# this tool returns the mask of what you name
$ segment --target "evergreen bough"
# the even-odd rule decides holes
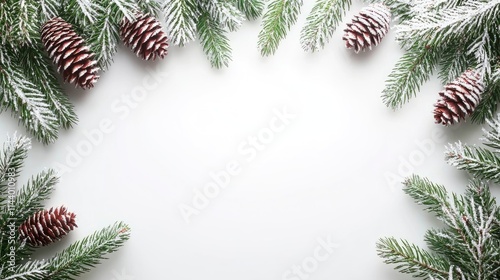
[[[77,33],[83,38],[93,52],[101,70],[107,70],[111,65],[120,40],[120,23],[124,17],[133,20],[138,11],[157,17],[164,17],[169,40],[173,45],[184,46],[198,38],[212,66],[218,68],[228,65],[231,60],[231,50],[227,33],[238,29],[244,20],[259,18],[264,8],[264,0],[105,0],[6,0],[0,2],[0,113],[8,109],[36,139],[46,144],[54,142],[57,138],[60,129],[70,129],[78,120],[73,106],[59,84],[58,76],[41,42],[40,33],[41,26],[50,19],[59,16],[72,25]]]
[[[448,162],[462,170],[468,171],[473,177],[464,195],[449,193],[444,186],[433,183],[427,179],[417,176],[410,176],[404,183],[404,191],[415,200],[417,204],[424,206],[426,210],[437,217],[444,224],[443,228],[431,229],[426,232],[425,237],[428,249],[422,248],[407,241],[394,238],[383,238],[378,242],[377,247],[378,254],[384,259],[385,263],[394,265],[396,270],[423,279],[461,279],[487,280],[500,279],[500,208],[490,191],[489,183],[500,183],[500,129],[500,116],[495,120],[489,121],[490,129],[485,130],[485,142],[486,148],[465,145],[460,142],[449,146],[446,156]]]
[[[18,232],[18,227],[34,213],[43,210],[43,202],[48,199],[59,179],[55,172],[49,169],[31,178],[25,186],[17,190],[17,180],[23,167],[23,163],[31,146],[30,140],[25,137],[19,137],[15,136],[8,139],[0,153],[0,280],[65,280],[74,279],[78,276],[88,271],[103,260],[106,254],[116,251],[130,236],[130,229],[125,223],[119,222],[102,229],[81,240],[76,242],[47,260],[32,260],[31,255],[35,249],[19,239]]]

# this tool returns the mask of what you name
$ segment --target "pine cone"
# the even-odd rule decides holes
[[[59,17],[50,20],[43,25],[41,33],[42,42],[50,56],[58,67],[58,71],[62,74],[65,81],[75,84],[85,89],[92,88],[94,84],[99,78],[97,74],[98,70],[97,63],[94,59],[94,55],[86,45],[84,39],[74,32],[72,25]]]
[[[464,119],[473,112],[480,101],[485,86],[481,80],[480,74],[473,70],[468,70],[455,80],[447,84],[439,94],[442,98],[435,103],[434,117],[437,124],[450,125],[457,123]]]
[[[362,9],[358,15],[354,16],[352,23],[348,23],[342,40],[344,40],[348,49],[354,48],[354,52],[358,53],[362,50],[371,49],[373,47],[378,45],[388,32],[390,25],[391,17],[391,13],[387,6],[376,3],[368,6]]]
[[[155,18],[151,16],[139,13],[136,16],[135,20],[131,21],[126,18],[122,19],[120,33],[123,43],[130,47],[137,55],[145,60],[154,60],[158,57],[163,58],[167,55],[168,41],[166,33],[162,31],[161,23]]]
[[[35,213],[22,224],[19,226],[20,239],[25,240],[30,245],[36,247],[45,246],[55,241],[59,240],[76,227],[75,219],[76,215],[67,211],[65,207],[62,206],[58,208],[52,208],[49,210],[43,210]]]

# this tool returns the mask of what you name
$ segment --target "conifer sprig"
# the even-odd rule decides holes
[[[98,231],[83,239],[74,243],[48,261],[47,274],[43,279],[52,280],[61,280],[74,279],[84,273],[89,271],[103,260],[105,255],[117,251],[130,237],[130,230],[128,226],[121,221],[110,226]]]
[[[318,0],[307,18],[306,23],[301,32],[301,45],[304,50],[314,52],[323,49],[324,47],[329,41],[338,25],[341,23],[343,17],[352,4],[351,0]]]
[[[291,27],[295,24],[300,13],[303,2],[302,0],[271,0],[263,16],[262,29],[259,34],[258,42],[259,50],[263,56],[268,56],[275,53],[280,43],[286,36]]]
[[[430,229],[425,236],[425,240],[430,250],[423,249],[405,240],[398,240],[394,238],[382,238],[377,245],[378,255],[383,258],[385,263],[394,265],[396,270],[418,278],[429,279],[475,279],[479,280],[496,279],[500,277],[500,256],[497,252],[500,247],[499,225],[500,212],[487,184],[478,180],[472,180],[463,196],[447,192],[444,187],[433,183],[426,179],[415,175],[408,178],[404,183],[405,187],[404,191],[414,199],[416,203],[425,205],[426,210],[437,216],[446,226],[441,229]]]
[[[467,171],[476,178],[487,180],[500,184],[500,135],[499,131],[500,115],[497,117],[499,118],[488,121],[489,129],[484,129],[484,143],[486,147],[480,147],[467,145],[461,142],[449,145],[446,154],[446,159],[448,163],[458,168],[458,169]]]
[[[80,241],[75,242],[66,249],[47,260],[31,260],[34,249],[19,237],[18,229],[21,224],[27,221],[28,217],[43,209],[43,202],[48,199],[59,179],[55,172],[49,169],[31,178],[24,187],[18,188],[17,179],[21,170],[31,144],[28,138],[14,136],[8,139],[0,153],[0,279],[5,280],[66,280],[73,279],[94,267],[109,254],[117,250],[130,236],[130,230],[127,224],[119,222],[98,231]]]
[[[465,0],[443,1],[429,1],[425,0],[413,1],[391,0],[382,0],[391,10],[399,21],[395,28],[397,32],[397,39],[407,52],[396,65],[390,75],[383,93],[384,104],[394,109],[399,108],[417,94],[423,82],[427,80],[434,69],[438,69],[439,76],[444,84],[448,83],[458,77],[468,69],[473,69],[480,74],[486,87],[481,100],[472,115],[472,122],[482,122],[494,116],[500,101],[499,82],[494,73],[497,71],[500,52],[500,1]],[[432,55],[424,56],[425,50],[429,50]],[[410,57],[415,58],[412,63]]]

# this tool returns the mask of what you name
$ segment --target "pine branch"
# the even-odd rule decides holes
[[[458,143],[448,146],[446,154],[446,159],[449,164],[456,167],[460,170],[465,170],[472,174],[474,177],[492,181],[500,184],[500,158],[490,150],[478,147],[471,147],[464,145],[460,142]]]
[[[13,59],[9,59],[9,63],[6,68],[6,64],[0,64],[0,88],[3,88],[0,92],[0,110],[10,108],[13,112],[19,116],[27,130],[37,137],[38,140],[46,144],[52,142],[57,138],[58,126],[58,122],[57,118],[50,108],[51,106],[45,94],[40,91],[33,83],[27,80],[23,72],[21,72],[22,67]]]
[[[280,41],[284,39],[291,28],[296,22],[300,13],[301,8],[303,4],[303,0],[271,0],[263,17],[262,28],[259,34],[258,45],[260,51],[263,56],[268,56],[275,53],[279,45]]]
[[[183,46],[190,42],[195,40],[196,32],[197,10],[196,3],[191,0],[170,0],[164,2],[163,6],[167,27],[167,31],[170,37],[171,42],[175,45]]]
[[[199,4],[204,11],[208,12],[211,18],[222,26],[222,27],[227,28],[231,31],[235,31],[241,26],[244,19],[244,15],[240,11],[231,1],[223,0],[199,0]]]
[[[16,217],[16,220],[20,222],[25,220],[33,213],[42,209],[44,209],[42,203],[50,197],[48,196],[52,193],[54,186],[58,183],[59,179],[54,170],[50,169],[42,172],[36,176],[32,177],[26,185],[18,191],[13,204],[13,208],[6,206],[2,209],[3,216],[0,222],[0,229],[5,230],[5,225],[9,217]]]
[[[228,66],[229,62],[231,59],[231,48],[229,44],[229,40],[226,35],[226,33],[220,25],[211,18],[209,14],[206,12],[201,15],[197,24],[197,30],[199,35],[200,41],[207,56],[212,66],[216,68],[220,68],[224,66]]]
[[[414,199],[417,203],[426,207],[425,209],[431,213],[433,213],[439,217],[444,217],[443,205],[449,205],[448,201],[449,199],[445,188],[441,185],[435,184],[425,178],[418,176],[414,175],[407,178],[404,183],[405,187],[404,192]]]
[[[42,16],[42,21],[44,22],[52,18],[57,16],[58,11],[61,7],[61,1],[55,0],[41,0],[39,1],[40,5],[40,12]]]
[[[232,0],[233,2],[240,11],[243,12],[248,20],[253,20],[261,17],[262,14],[265,6],[265,4],[263,0]]]
[[[93,1],[89,0],[69,0],[62,6],[63,12],[62,10],[63,18],[66,20],[81,27],[84,27],[94,23],[96,19],[97,13],[101,8],[99,4]]]
[[[100,263],[105,257],[104,255],[114,252],[123,245],[125,241],[129,239],[130,235],[130,230],[127,224],[120,222],[96,232],[80,241],[76,242],[48,261],[48,266],[49,274],[42,280],[67,280],[72,279],[88,271]]]
[[[389,107],[395,109],[399,108],[405,103],[415,96],[423,83],[429,79],[434,69],[439,61],[439,50],[431,46],[422,47],[418,45],[414,45],[402,56],[393,69],[388,78],[385,89],[383,91],[383,102]]]
[[[157,17],[160,14],[162,7],[160,3],[154,0],[135,0],[136,3],[141,11],[146,14]]]
[[[8,196],[7,192],[9,184],[16,183],[22,169],[24,160],[26,159],[28,151],[31,147],[31,141],[25,137],[14,135],[12,138],[8,138],[7,142],[4,145],[3,149],[0,153],[0,208],[5,207],[5,202]]]
[[[394,268],[402,273],[410,274],[414,277],[426,277],[431,276],[438,279],[447,279],[449,275],[448,270],[450,264],[443,259],[428,252],[405,240],[398,241],[394,238],[382,238],[377,244],[378,255],[383,258],[386,264],[394,264],[397,266]]]
[[[352,4],[351,0],[318,0],[307,18],[306,23],[301,32],[301,42],[302,48],[306,51],[310,51],[314,52],[323,48],[328,43],[337,27],[341,22],[343,17]]]
[[[376,0],[372,0],[368,2],[381,2],[389,8],[394,19],[400,23],[402,23],[414,17],[414,13],[412,4],[416,3],[414,2],[416,1],[398,0],[382,0],[384,1]]]
[[[473,122],[478,123],[484,123],[485,121],[494,117],[494,115],[498,108],[498,104],[500,104],[500,69],[497,70],[498,74],[492,74],[491,78],[486,82],[486,87],[484,92],[482,95],[482,99],[476,108],[471,118]]]
[[[467,279],[484,280],[497,279],[500,275],[500,256],[497,251],[500,246],[499,223],[500,212],[495,200],[492,196],[487,184],[478,180],[474,180],[468,185],[465,195],[448,194],[444,188],[435,184],[424,178],[413,176],[408,181],[406,192],[415,199],[418,204],[422,204],[437,215],[438,219],[444,222],[446,227],[438,230],[434,229],[426,232],[425,239],[431,252],[425,251],[406,241],[398,241],[393,238],[382,239],[378,244],[379,255],[384,258],[386,263],[396,264],[396,269],[402,272],[426,279]]]
[[[55,73],[50,60],[45,53],[42,46],[38,44],[32,47],[26,47],[19,50],[19,54],[22,66],[25,70],[25,76],[32,81],[44,93],[49,105],[50,110],[55,114],[59,125],[66,129],[70,128],[76,123],[78,119],[74,110],[74,107],[71,103],[68,98],[63,92]]]
[[[499,116],[498,114],[497,119],[492,119],[487,121],[488,124],[490,129],[489,130],[485,129],[483,129],[484,135],[484,144],[489,147],[493,149],[495,153],[500,154],[500,114]]]
[[[110,0],[109,4],[105,6],[110,7],[117,9],[116,10],[115,14],[118,14],[120,19],[124,17],[132,21],[135,17],[135,13],[140,9],[137,5],[136,1],[132,0]],[[112,17],[111,14],[104,14],[105,17]],[[112,12],[109,10],[105,11],[108,12]]]
[[[440,69],[438,75],[443,84],[446,84],[454,80],[472,66],[470,62],[470,57],[467,52],[468,48],[468,44],[462,40],[454,42],[449,46],[456,46],[443,49],[440,57],[439,66]]]
[[[95,58],[100,68],[105,70],[108,69],[113,61],[113,57],[117,51],[118,42],[120,41],[119,28],[118,22],[123,18],[124,14],[118,5],[112,0],[102,1],[101,5],[95,18],[95,24],[90,27],[88,31],[89,35],[87,42],[91,47],[92,52],[96,54]],[[125,10],[125,14],[129,17],[133,16],[132,11]]]
[[[399,25],[397,38],[405,44],[412,44],[416,42],[421,41],[431,45],[439,45],[456,39],[467,38],[476,38],[481,36],[484,31],[483,27],[488,26],[490,22],[495,22],[500,11],[500,0],[485,1],[477,0],[469,0],[458,6],[447,9],[432,10],[425,13],[421,13],[414,18]]]
[[[33,17],[33,15],[37,15],[38,8],[37,5],[38,1],[30,0],[20,0],[14,2],[15,7],[14,9],[17,16],[15,23],[12,27],[13,27],[12,33],[18,35],[18,45],[27,45],[33,43],[32,34],[36,34],[39,29],[38,26],[37,17]]]
[[[46,270],[47,266],[46,262],[40,261],[29,261],[24,264],[16,267],[15,272],[11,274],[7,273],[6,277],[1,280],[38,280],[42,279],[46,276],[48,271]]]

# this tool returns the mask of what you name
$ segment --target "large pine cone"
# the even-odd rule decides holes
[[[97,74],[99,70],[97,63],[94,59],[94,55],[86,44],[83,38],[78,35],[73,29],[72,25],[59,17],[57,17],[50,20],[43,25],[41,32],[41,39],[49,55],[57,66],[58,70],[63,76],[64,80],[68,82],[73,83],[85,89],[92,88],[94,84],[99,78]]]
[[[464,119],[473,112],[480,101],[482,92],[484,91],[484,86],[480,74],[473,70],[468,70],[459,77],[446,85],[443,91],[439,92],[440,98],[435,105],[434,116],[436,123],[446,125],[451,125],[459,122]]]
[[[43,210],[36,213],[29,218],[19,227],[20,239],[25,240],[30,245],[36,247],[45,246],[64,237],[67,233],[77,227],[75,220],[76,214],[69,212],[62,206],[58,208],[52,208],[49,210]]]
[[[354,16],[352,22],[347,24],[343,38],[348,49],[352,49],[353,48],[356,53],[366,50],[378,45],[388,32],[390,25],[391,17],[391,13],[387,6],[376,3],[368,6],[362,9],[358,15]]]
[[[120,35],[124,44],[130,47],[137,55],[145,60],[154,60],[158,57],[163,59],[167,54],[167,50],[169,45],[166,33],[162,29],[160,22],[155,18],[151,16],[139,13],[133,21],[126,18],[123,19],[121,23]]]

